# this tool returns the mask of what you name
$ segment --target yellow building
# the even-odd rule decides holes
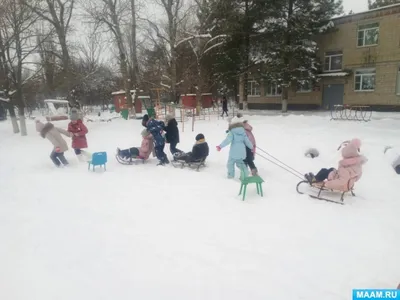
[[[306,84],[300,87],[294,87],[290,88],[288,104],[290,109],[322,108],[327,109],[336,104],[363,105],[369,105],[376,109],[400,109],[400,3],[390,6],[332,19],[335,25],[334,30],[317,37],[317,42],[319,50],[318,56],[322,59],[323,73],[319,74],[320,80],[316,85]],[[275,85],[271,85],[250,74],[248,85],[248,109],[280,108],[281,99],[280,90]]]

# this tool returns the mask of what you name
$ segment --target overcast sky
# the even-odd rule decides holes
[[[351,10],[353,10],[354,13],[361,12],[367,10],[368,10],[368,0],[343,0],[344,11],[347,13]]]

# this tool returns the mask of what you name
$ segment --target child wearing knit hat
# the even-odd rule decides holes
[[[72,147],[74,150],[79,160],[83,161],[84,160],[82,154],[84,154],[82,150],[82,149],[87,148],[88,148],[88,145],[86,135],[88,133],[88,129],[87,128],[82,121],[79,115],[79,111],[75,108],[71,108],[70,118],[71,122],[68,125],[68,133],[69,131],[71,138],[72,136]]]
[[[125,161],[129,161],[133,159],[140,159],[147,160],[150,156],[151,153],[153,153],[153,157],[155,156],[154,149],[153,138],[151,134],[147,129],[143,129],[141,133],[142,139],[141,146],[139,147],[134,147],[127,149],[121,150],[117,147],[117,156],[121,159]]]
[[[191,152],[186,153],[182,152],[178,152],[174,154],[174,160],[179,161],[184,161],[187,163],[193,162],[197,162],[207,158],[209,154],[209,148],[208,144],[205,140],[204,134],[200,133],[195,137],[196,142],[193,147]]]

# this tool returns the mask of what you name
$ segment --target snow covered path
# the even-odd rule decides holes
[[[362,179],[356,187],[357,197],[348,200],[345,206],[314,200],[296,193],[295,188],[298,179],[259,157],[255,161],[261,176],[266,180],[263,199],[256,195],[255,187],[249,187],[247,200],[243,203],[238,196],[239,182],[226,179],[227,148],[220,153],[214,150],[225,136],[226,120],[199,121],[194,131],[181,133],[180,149],[190,150],[196,134],[202,131],[211,148],[207,167],[200,172],[157,166],[154,160],[144,165],[124,166],[117,163],[113,157],[116,147],[140,146],[140,121],[115,120],[110,123],[89,123],[89,151],[108,151],[109,160],[107,172],[87,172],[87,165],[78,163],[71,150],[66,155],[72,166],[55,170],[49,158],[51,144],[35,133],[33,122],[29,124],[29,137],[12,136],[10,123],[0,122],[0,299],[15,300],[117,300],[140,299],[225,300],[350,299],[352,288],[395,288],[400,281],[400,201],[398,193],[400,178],[385,160],[383,153],[384,145],[400,146],[400,121],[395,119],[374,120],[368,123],[337,122],[329,121],[329,117],[292,115],[288,116],[250,116],[258,146],[301,172],[317,171],[321,167],[336,166],[338,158],[337,148],[343,140],[358,137],[363,141],[362,151],[369,159]],[[304,157],[304,150],[310,146],[316,147],[322,155],[314,160]],[[57,126],[66,127],[66,123],[57,121]]]

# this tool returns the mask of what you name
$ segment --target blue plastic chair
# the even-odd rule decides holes
[[[88,170],[90,170],[90,167],[92,164],[93,168],[93,173],[95,170],[95,166],[100,166],[104,167],[105,172],[106,171],[107,155],[107,153],[105,152],[96,152],[92,154],[92,158],[89,162],[88,160]]]

